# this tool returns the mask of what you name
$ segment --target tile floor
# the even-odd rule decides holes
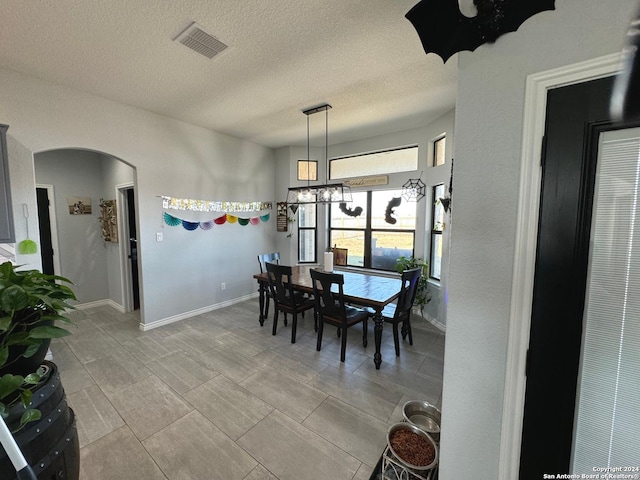
[[[401,357],[395,358],[391,328],[384,329],[381,370],[375,370],[373,359],[373,330],[370,324],[368,349],[362,348],[360,327],[350,328],[346,362],[341,365],[339,340],[332,328],[325,329],[322,352],[317,352],[311,314],[299,322],[296,344],[290,344],[290,327],[280,326],[277,336],[271,336],[271,318],[260,328],[257,318],[257,298],[147,332],[139,331],[137,314],[122,314],[107,306],[73,312],[72,336],[52,342],[53,361],[58,364],[69,403],[76,413],[81,453],[81,479],[86,480],[192,480],[259,480],[368,479],[385,445],[387,427],[402,419],[401,406],[410,399],[422,399],[440,406],[444,349],[444,334],[422,319],[414,317],[414,345],[401,344]]]

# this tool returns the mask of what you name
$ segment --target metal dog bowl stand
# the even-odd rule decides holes
[[[382,480],[436,480],[438,476],[437,474],[438,466],[430,470],[414,470],[405,466],[397,459],[388,446],[387,446],[383,452],[381,470],[379,478]]]

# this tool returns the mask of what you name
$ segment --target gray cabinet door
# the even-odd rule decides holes
[[[11,243],[15,242],[15,237],[12,211],[11,194],[9,175],[8,158],[6,144],[6,132],[9,126],[0,124],[0,243]]]

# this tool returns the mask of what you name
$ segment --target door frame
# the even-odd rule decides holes
[[[50,184],[43,184],[35,183],[35,189],[39,188],[46,189],[49,202],[50,230],[53,253],[53,257],[54,271],[55,275],[61,276],[61,270],[59,252],[60,252],[59,245],[57,228],[57,224],[55,203],[54,186]],[[40,229],[40,225],[38,221],[38,229]]]
[[[127,183],[119,184],[115,186],[117,202],[118,227],[120,234],[119,248],[122,296],[124,313],[133,311],[133,284],[128,255],[128,249],[130,234],[128,222],[128,216],[126,190],[133,188],[135,192],[135,186],[132,181]]]
[[[550,89],[588,81],[610,76],[620,71],[622,57],[621,52],[530,75],[526,78],[520,178],[511,298],[501,433],[498,480],[509,480],[518,478],[523,424],[526,383],[525,370],[531,323],[533,291],[537,242],[542,174],[541,160],[542,156],[542,142],[545,130],[547,93]]]

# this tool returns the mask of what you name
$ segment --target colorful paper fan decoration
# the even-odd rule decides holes
[[[210,221],[202,222],[200,222],[200,228],[204,230],[210,230],[214,225],[214,223],[211,219]]]
[[[249,219],[247,218],[238,218],[238,222],[241,226],[245,226],[249,224]]]
[[[252,217],[251,219],[250,217],[250,222],[252,225],[256,225],[260,223],[260,218],[258,217]]]
[[[164,216],[164,221],[167,225],[172,226],[177,226],[181,224],[182,220],[171,215],[165,212],[164,211],[163,218]]]
[[[266,214],[265,214],[261,216],[260,215],[260,219],[264,222],[267,222],[269,220],[270,216],[270,214],[268,213]]]
[[[238,221],[238,217],[236,216],[231,215],[227,214],[227,222],[232,223],[236,223]]]
[[[227,215],[225,214],[213,220],[216,225],[220,225],[224,224],[227,220]]]
[[[189,222],[185,220],[182,220],[182,226],[187,230],[192,231],[198,228],[199,226],[199,222]]]

